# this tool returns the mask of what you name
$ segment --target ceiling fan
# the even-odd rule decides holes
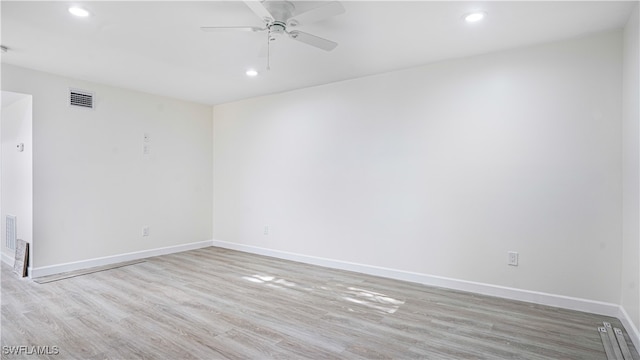
[[[338,1],[327,2],[315,8],[299,13],[295,13],[295,5],[289,1],[264,0],[260,1],[245,1],[245,3],[264,23],[263,27],[247,26],[204,26],[200,28],[204,31],[212,32],[227,31],[267,32],[267,52],[269,52],[269,44],[277,40],[285,34],[290,38],[326,51],[331,51],[338,45],[336,42],[307,33],[296,30],[295,28],[341,14],[346,11]]]

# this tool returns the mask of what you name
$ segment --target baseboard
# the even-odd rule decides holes
[[[304,255],[240,244],[213,240],[213,246],[262,255],[336,269],[344,270],[434,286],[521,301],[592,313],[607,316],[616,317],[620,316],[620,306],[615,304],[565,296],[487,284],[405,271],[361,264]]]
[[[122,262],[175,253],[203,248],[212,246],[212,240],[198,242],[141,251],[116,255],[73,262],[33,268],[31,270],[31,277],[35,278],[57,274],[72,271],[113,264]]]
[[[621,305],[619,308],[619,313],[617,317],[622,323],[625,329],[633,343],[636,349],[636,350],[640,352],[640,333],[639,329],[635,326],[633,321],[625,310]]]

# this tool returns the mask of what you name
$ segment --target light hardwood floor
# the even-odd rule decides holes
[[[50,359],[265,359],[269,358],[354,359],[406,359],[410,358],[455,359],[607,359],[596,327],[604,320],[621,327],[617,319],[432,287],[324,268],[212,247],[149,259],[145,262],[43,284],[17,279],[6,265],[2,265],[2,346],[57,346],[59,353]],[[36,356],[9,356],[3,351],[2,358],[39,358]]]

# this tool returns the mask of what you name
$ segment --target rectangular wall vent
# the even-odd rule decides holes
[[[16,239],[17,235],[16,222],[16,216],[12,215],[6,215],[6,241],[5,245],[8,249],[15,250]]]
[[[69,96],[69,104],[72,106],[76,106],[80,107],[94,109],[94,93],[81,90],[74,89],[70,89]]]

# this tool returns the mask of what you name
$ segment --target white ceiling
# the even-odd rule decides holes
[[[199,30],[200,26],[262,25],[260,19],[241,1],[145,1],[141,2],[121,1],[57,1],[43,2],[2,0],[1,5],[1,42],[11,50],[2,55],[2,62],[86,80],[207,104],[214,104],[327,83],[425,64],[441,60],[581,36],[587,34],[623,27],[637,1],[541,2],[537,1],[523,2],[342,1],[347,13],[299,29],[338,42],[339,46],[329,53],[289,39],[278,40],[271,49],[271,71],[265,72],[266,58],[258,56],[266,40],[264,33],[239,32],[209,33]],[[469,24],[462,21],[462,15],[474,10],[483,10],[489,14],[481,23]],[[91,12],[90,18],[75,18],[67,12],[69,6],[79,4]],[[294,2],[299,12],[320,5],[317,1]],[[252,66],[262,73],[256,78],[248,78],[244,71]]]

